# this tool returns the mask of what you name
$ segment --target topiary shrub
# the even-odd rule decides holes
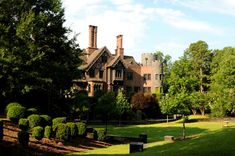
[[[94,135],[98,135],[94,138],[100,141],[104,141],[105,137],[106,137],[105,133],[105,129],[103,128],[95,128],[94,131]]]
[[[66,123],[66,117],[56,117],[58,118],[54,118],[52,121],[52,128],[54,132],[58,124],[62,123]]]
[[[51,117],[48,115],[40,115],[42,122],[43,127],[51,125]]]
[[[41,115],[33,114],[29,116],[27,117],[29,118],[27,118],[29,122],[29,127],[32,128],[36,127],[37,126],[41,126],[42,122],[42,120],[40,116]]]
[[[19,120],[18,125],[21,130],[23,130],[27,131],[29,127],[29,123],[27,118],[22,118],[20,119]]]
[[[4,121],[0,120],[0,142],[3,138],[3,122]]]
[[[85,136],[86,132],[86,127],[87,127],[85,123],[81,122],[77,122],[76,124],[78,129],[78,136]]]
[[[78,132],[78,129],[76,124],[72,122],[69,122],[65,124],[69,127],[70,131],[70,136],[73,137],[77,136]]]
[[[52,130],[51,126],[46,126],[44,132],[44,137],[49,139],[50,138],[52,134]]]
[[[29,146],[28,145],[29,139],[29,133],[27,131],[21,130],[23,131],[19,131],[18,134],[18,140],[19,144],[20,144],[25,147]]]
[[[8,118],[12,121],[16,123],[18,123],[18,121],[19,119],[24,117],[25,115],[26,108],[21,106],[14,106],[10,107],[7,113],[7,118]]]
[[[29,108],[28,110],[27,108],[26,115],[27,116],[29,116],[33,114],[38,114],[38,110],[35,108]]]
[[[10,107],[17,106],[22,106],[22,105],[16,102],[11,102],[13,103],[10,103],[6,106],[5,111],[6,115],[7,113],[10,108]]]
[[[70,135],[69,127],[64,123],[59,123],[58,125],[57,123],[56,129],[56,133],[55,137],[58,139],[63,140],[69,140],[69,133]]]
[[[41,140],[42,139],[44,134],[43,131],[43,127],[39,126],[35,127],[32,129],[32,137],[38,139],[36,140]]]

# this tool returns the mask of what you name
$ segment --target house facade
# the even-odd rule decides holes
[[[162,69],[161,64],[152,53],[146,53],[142,54],[142,58],[141,63],[137,63],[133,57],[124,55],[123,40],[123,36],[118,34],[117,39],[117,47],[114,54],[110,52],[108,48],[104,47],[98,48],[97,45],[97,26],[89,25],[89,41],[88,48],[84,49],[80,57],[83,63],[79,68],[82,72],[82,75],[80,79],[74,80],[74,88],[78,90],[86,90],[89,96],[93,96],[96,91],[100,90],[117,92],[118,88],[122,88],[126,91],[127,95],[138,92],[150,92],[155,93],[156,90],[160,90],[162,85],[161,81],[163,77]]]

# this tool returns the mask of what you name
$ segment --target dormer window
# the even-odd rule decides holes
[[[117,69],[115,73],[115,77],[120,78],[122,77],[122,70]]]
[[[102,63],[106,63],[107,61],[107,56],[105,55],[104,54],[101,58]]]

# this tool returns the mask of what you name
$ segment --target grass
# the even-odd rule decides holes
[[[224,155],[229,156],[235,155],[235,123],[229,123],[229,127],[222,128],[222,122],[195,122],[187,123],[186,126],[187,139],[182,141],[170,142],[163,141],[163,137],[166,135],[172,135],[177,138],[180,138],[182,134],[182,123],[178,122],[173,122],[167,124],[167,123],[144,125],[140,125],[120,127],[109,126],[109,134],[117,135],[130,136],[137,136],[141,133],[144,132],[148,134],[148,143],[145,147],[144,152],[140,152],[131,154],[132,155],[139,156],[144,155],[149,156],[153,156],[157,155],[162,156],[183,156],[190,155],[194,156],[198,155],[203,156],[220,156]],[[129,144],[123,144],[121,145],[114,145],[106,148],[102,148],[94,150],[89,150],[84,153],[73,153],[69,155],[86,155],[99,156],[104,155],[109,156],[113,155],[118,156],[123,156],[129,154]]]

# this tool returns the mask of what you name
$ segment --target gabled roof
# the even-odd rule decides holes
[[[115,58],[109,62],[110,63],[106,66],[109,67],[115,67],[118,62],[121,61],[125,68],[127,68],[127,67],[123,61],[124,60],[119,57],[120,56],[115,56]]]
[[[105,51],[108,52],[109,55],[111,55],[110,51],[105,47],[101,47],[103,48],[100,48],[92,52],[89,56],[88,58],[87,55],[81,57],[81,60],[82,58],[84,63],[85,61],[85,64],[83,64],[78,68],[84,70],[86,69],[87,70],[89,70],[89,69],[96,61]],[[83,51],[83,53],[86,53],[86,51]]]

